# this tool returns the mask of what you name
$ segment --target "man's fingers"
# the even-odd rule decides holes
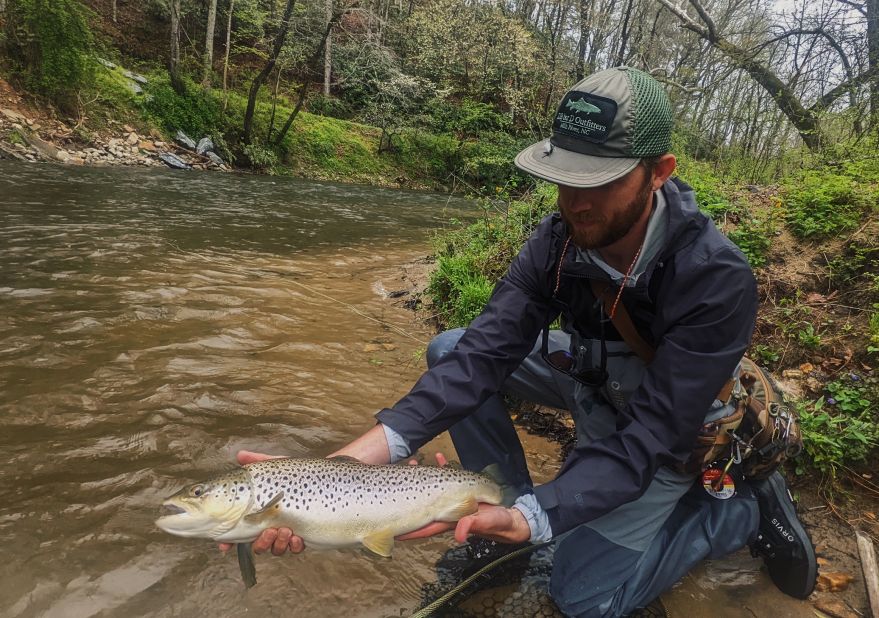
[[[285,456],[270,455],[243,450],[240,450],[236,456],[237,460],[240,465],[245,465],[269,459],[282,458]]]
[[[437,463],[440,467],[447,465],[448,461],[444,454],[438,451],[435,455]]]
[[[468,515],[459,520],[455,528],[455,538],[457,542],[462,543],[466,542],[471,529],[476,521],[478,515]]]
[[[297,554],[302,552],[305,548],[304,542],[302,538],[294,535],[291,538],[289,542],[289,548],[291,552]]]
[[[435,535],[444,532],[453,528],[455,524],[446,522],[433,522],[417,530],[395,537],[396,539],[401,541],[422,538]]]
[[[283,555],[287,551],[289,543],[293,535],[291,530],[288,528],[282,528],[278,530],[278,534],[272,546],[272,553],[277,556]]]
[[[220,543],[219,542],[218,547],[221,552],[225,553],[230,550],[233,546],[232,544],[226,543]]]
[[[263,531],[257,539],[253,543],[253,551],[258,554],[263,553],[271,549],[279,533],[278,529],[271,528]]]

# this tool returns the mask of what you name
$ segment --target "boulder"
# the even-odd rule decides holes
[[[214,150],[215,146],[210,137],[203,137],[199,142],[196,149],[197,154],[201,155],[205,155],[206,153]]]
[[[110,61],[99,57],[97,60],[99,63],[108,69],[115,69],[117,65]]]
[[[135,95],[142,95],[144,91],[140,86],[140,85],[135,82],[131,80],[127,80],[125,83],[130,92]]]
[[[16,122],[27,124],[28,119],[23,115],[16,111],[4,108],[0,108],[0,112],[11,121]]]
[[[148,141],[140,141],[138,145],[138,149],[150,152],[156,152],[157,150],[156,144],[152,142]]]
[[[168,166],[174,169],[178,169],[187,170],[192,169],[192,166],[187,163],[177,156],[171,153],[164,152],[159,154],[159,159]]]
[[[139,137],[136,133],[132,132],[127,136],[126,142],[127,144],[132,146],[136,145],[140,142],[140,138]]]
[[[180,145],[190,150],[196,151],[197,147],[196,143],[182,131],[178,130],[175,137],[175,141]]]
[[[134,73],[128,70],[123,71],[123,75],[127,78],[139,84],[145,85],[149,82],[144,76]]]
[[[219,167],[224,167],[224,161],[217,155],[213,151],[208,151],[205,156],[209,158],[213,164]]]

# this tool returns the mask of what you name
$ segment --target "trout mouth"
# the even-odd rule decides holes
[[[175,504],[167,503],[163,503],[160,514],[163,516],[168,516],[182,514],[187,512],[185,509]]]

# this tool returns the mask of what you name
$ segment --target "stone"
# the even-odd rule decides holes
[[[380,351],[382,349],[380,344],[369,343],[364,345],[363,352],[368,353],[372,353]]]
[[[99,63],[108,69],[115,69],[117,65],[110,61],[99,57],[97,60]]]
[[[124,124],[126,125],[123,125],[123,130],[128,133],[136,132],[135,131],[135,129],[129,125],[128,124]]]
[[[156,148],[162,148],[166,147],[166,143],[163,141],[159,140],[155,140],[153,143]]]
[[[168,152],[163,152],[159,154],[159,159],[169,167],[176,169],[189,170],[193,167],[177,156]]]
[[[860,615],[847,606],[842,600],[834,597],[829,597],[823,596],[814,601],[814,608],[833,618],[860,618]]]
[[[217,155],[213,151],[209,151],[205,154],[211,161],[215,165],[219,167],[224,167],[224,161]]]
[[[2,113],[5,117],[14,122],[27,124],[28,120],[25,116],[16,111],[4,108],[0,108],[0,113]]]
[[[132,132],[131,131],[127,137],[126,141],[128,145],[136,145],[140,142],[140,138],[139,137],[136,133]]]
[[[135,95],[142,95],[144,91],[136,82],[129,80],[128,79],[125,83],[130,92]]]
[[[819,573],[816,585],[816,590],[821,591],[839,592],[847,589],[849,585],[855,578],[851,575],[846,573],[836,572],[830,572],[826,573]]]
[[[157,152],[157,145],[152,142],[148,141],[140,141],[138,145],[138,149],[150,152]]]
[[[129,70],[123,71],[123,75],[127,78],[139,84],[145,85],[149,82],[145,77],[139,74],[133,72]]]
[[[59,150],[56,156],[57,159],[62,162],[67,162],[70,160],[71,156],[67,151],[63,150]]]
[[[213,142],[210,137],[203,137],[199,142],[196,148],[196,152],[200,155],[204,155],[208,152],[212,152],[214,150],[215,146]]]
[[[798,379],[803,377],[803,372],[798,369],[790,369],[782,371],[782,377],[789,379]]]
[[[175,137],[175,141],[182,146],[190,150],[196,151],[197,147],[196,143],[182,131],[178,130]]]

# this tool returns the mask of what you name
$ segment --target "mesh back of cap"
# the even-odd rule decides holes
[[[634,127],[632,139],[632,156],[643,158],[657,156],[668,152],[671,147],[672,112],[670,102],[666,93],[657,81],[646,73],[630,68],[626,73],[632,90],[634,113]]]

